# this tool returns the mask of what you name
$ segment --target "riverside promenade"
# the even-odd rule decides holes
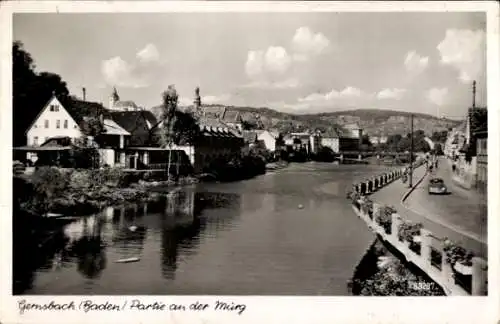
[[[401,182],[402,170],[391,171],[387,182],[387,174],[377,176],[374,181],[368,180],[365,186],[361,183],[353,185],[358,194],[354,194],[353,209],[360,218],[365,221],[368,227],[379,236],[384,243],[389,245],[397,251],[396,255],[408,262],[413,264],[428,275],[432,280],[442,287],[446,295],[471,296],[482,296],[487,295],[487,276],[488,272],[486,243],[477,240],[445,224],[441,224],[435,215],[415,212],[406,205],[405,201],[419,188],[426,186],[427,170],[420,160],[414,169],[414,178],[413,187],[409,188],[408,183]]]
[[[440,237],[445,237],[471,251],[477,256],[487,259],[487,246],[486,233],[486,220],[483,227],[477,221],[480,217],[477,208],[477,200],[467,201],[454,187],[450,188],[451,182],[444,177],[445,182],[452,192],[449,196],[430,196],[427,191],[428,180],[432,177],[440,177],[445,171],[445,163],[441,163],[442,170],[438,168],[438,173],[431,175],[427,174],[425,167],[419,167],[414,171],[413,182],[414,187],[411,191],[407,183],[398,180],[371,195],[371,199],[377,202],[395,207],[401,217],[409,221],[422,223],[423,227]]]

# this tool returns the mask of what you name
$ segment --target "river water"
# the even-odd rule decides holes
[[[375,238],[363,222],[355,216],[346,197],[346,192],[353,182],[379,172],[384,167],[369,165],[337,165],[310,162],[302,164],[292,164],[285,169],[244,181],[229,183],[206,183],[184,188],[168,195],[165,202],[107,208],[102,213],[82,218],[63,227],[48,246],[41,245],[37,251],[25,251],[25,255],[16,259],[14,294],[98,295],[348,295],[347,281],[352,277],[354,269]],[[128,258],[138,258],[138,262],[122,263],[116,262]]]

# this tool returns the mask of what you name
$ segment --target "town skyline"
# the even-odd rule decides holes
[[[300,114],[372,108],[450,116],[463,115],[472,102],[471,80],[477,80],[477,106],[486,106],[485,39],[485,15],[479,13],[247,13],[93,14],[14,14],[13,40],[21,41],[34,58],[37,70],[57,73],[66,81],[71,94],[81,97],[85,86],[88,100],[106,104],[114,86],[123,100],[131,100],[148,109],[161,103],[161,92],[174,83],[180,95],[180,105],[192,105],[195,87],[200,86],[203,103],[241,106],[266,107],[288,113]],[[52,37],[40,37],[42,32]]]

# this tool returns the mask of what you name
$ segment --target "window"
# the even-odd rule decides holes
[[[39,145],[38,144],[38,138],[36,135],[33,139],[33,146]]]
[[[50,105],[50,111],[54,112],[58,112],[59,111],[59,107],[56,105]]]
[[[49,128],[49,120],[45,120],[44,124],[45,128]]]
[[[56,128],[59,129],[60,127],[60,120],[57,120],[56,123]]]
[[[64,126],[63,126],[66,130],[68,127],[68,120],[64,120]]]

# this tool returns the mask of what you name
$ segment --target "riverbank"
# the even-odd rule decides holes
[[[444,291],[436,284],[422,273],[413,268],[410,272],[409,264],[404,264],[395,257],[383,244],[379,239],[376,239],[370,247],[364,257],[356,268],[352,279],[349,284],[352,295],[359,296],[445,296]]]
[[[116,169],[81,170],[61,169],[50,167],[37,169],[31,176],[14,177],[13,184],[14,203],[24,212],[28,215],[77,216],[92,214],[107,206],[127,203],[157,201],[161,198],[163,192],[171,188],[192,184],[199,182],[197,178],[189,176],[180,177],[176,179],[161,180],[146,173],[142,175],[126,172]]]

